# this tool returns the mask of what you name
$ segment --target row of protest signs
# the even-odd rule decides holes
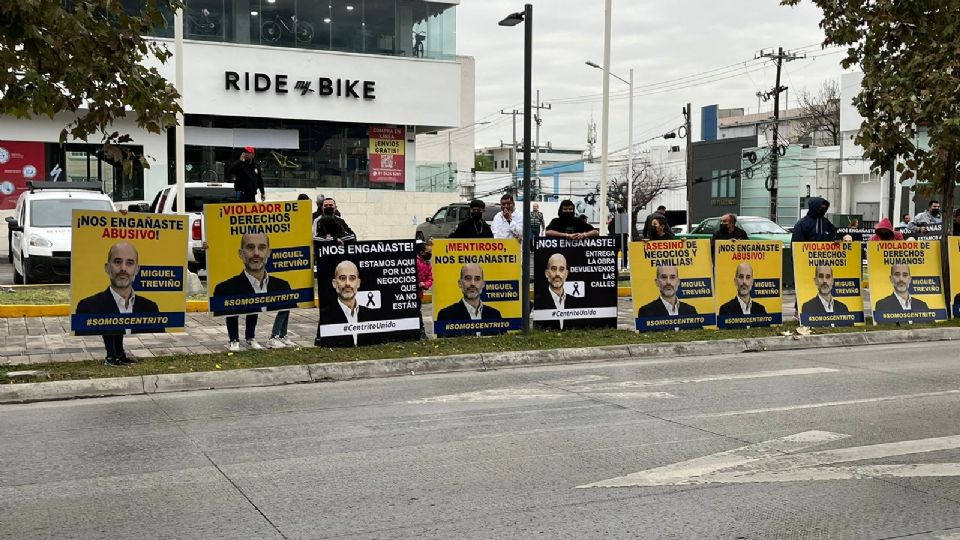
[[[320,310],[318,337],[322,346],[352,346],[418,338],[421,324],[414,242],[405,240],[357,242],[348,244],[313,242],[309,201],[206,205],[205,213],[210,311],[219,317],[314,306],[315,298]],[[76,334],[184,331],[187,217],[76,211],[73,217],[72,300],[71,325]],[[776,325],[782,322],[781,275],[782,243],[759,241],[719,241],[679,239],[634,243],[630,250],[632,291],[636,328],[642,331],[690,328],[737,328]],[[500,334],[522,328],[521,247],[514,239],[437,240],[434,245],[433,325],[439,336]],[[614,236],[577,240],[541,237],[535,239],[532,318],[535,329],[561,329],[617,326],[617,245]],[[870,242],[866,245],[874,323],[907,323],[945,320],[949,315],[943,299],[938,242]],[[794,243],[793,247],[800,321],[807,326],[863,325],[861,242]],[[950,238],[952,291],[960,291],[960,237]],[[123,290],[132,291],[135,299],[124,307],[120,298]],[[953,315],[960,318],[960,292],[953,302]]]

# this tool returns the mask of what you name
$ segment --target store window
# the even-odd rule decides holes
[[[104,155],[100,145],[84,144],[68,144],[63,147],[57,144],[49,144],[47,150],[49,171],[57,171],[56,178],[51,173],[51,178],[60,181],[69,181],[82,182],[86,181],[102,183],[104,192],[115,201],[138,201],[144,199],[144,181],[143,168],[135,157],[125,174],[122,162],[115,161]],[[141,156],[144,152],[142,146],[122,146],[136,156]]]
[[[711,180],[711,198],[732,198],[736,197],[737,186],[736,185],[737,180],[734,176],[735,170],[716,170],[712,171]]]
[[[266,187],[303,188],[345,188],[404,189],[405,178],[402,160],[391,159],[398,176],[385,180],[379,176],[371,183],[370,125],[293,120],[187,115],[186,120],[187,127],[212,128],[210,132],[224,138],[214,144],[192,145],[189,133],[186,143],[185,167],[188,181],[232,182],[228,171],[239,157],[241,147],[249,145],[256,147],[256,159],[260,166]]]

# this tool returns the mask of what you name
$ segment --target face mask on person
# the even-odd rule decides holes
[[[881,229],[877,231],[878,237],[882,240],[894,240],[894,233],[887,229]]]
[[[819,209],[815,211],[814,215],[820,218],[824,217],[827,213],[829,207],[825,205],[819,208]]]
[[[326,216],[333,216],[335,213],[335,209],[332,207],[324,207],[323,210],[323,215]]]
[[[422,258],[425,262],[429,262],[430,261],[432,257],[432,253],[430,252],[425,252],[422,254]]]
[[[483,219],[483,211],[474,211],[476,212],[471,212],[471,218],[474,222],[478,223],[482,221]]]
[[[575,211],[572,209],[567,209],[569,210],[562,209],[560,213],[560,217],[567,219],[574,219],[575,217]]]
[[[937,209],[932,209],[930,212],[931,216],[936,217],[938,217],[939,216],[941,212],[939,208],[935,208]]]

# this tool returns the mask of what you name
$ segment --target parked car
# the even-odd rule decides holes
[[[794,278],[792,248],[792,235],[784,228],[767,218],[755,216],[738,216],[736,226],[746,232],[751,240],[775,240],[783,243],[783,252],[782,283],[784,288],[791,288],[795,285]],[[677,235],[680,238],[711,238],[714,232],[718,231],[720,216],[702,220],[690,233]]]
[[[738,216],[736,226],[745,231],[751,240],[777,240],[783,242],[785,249],[789,249],[791,242],[791,234],[778,224],[766,218],[755,216]],[[688,233],[678,234],[677,237],[694,238],[710,238],[719,228],[720,217],[706,218],[698,224]]]
[[[672,232],[676,235],[686,235],[689,231],[689,227],[686,223],[682,225],[674,226],[671,227]]]
[[[109,196],[104,193],[99,182],[38,182],[29,183],[29,190],[21,194],[16,205],[14,216],[5,218],[10,231],[9,250],[14,272],[14,284],[20,284],[47,281],[70,281],[72,214],[74,210],[115,211],[114,205]]]
[[[416,227],[415,239],[428,240],[436,238],[445,238],[452,234],[459,223],[468,217],[470,212],[469,203],[455,203],[442,207],[431,217],[426,218],[425,222]],[[492,223],[494,217],[500,210],[500,204],[487,204],[484,213],[484,219],[488,224]]]
[[[203,209],[203,205],[236,202],[237,196],[232,184],[213,182],[192,182],[185,185],[186,211],[190,213],[188,225],[189,227],[187,253],[188,268],[192,273],[206,268],[206,250],[204,246],[205,236]],[[178,212],[176,196],[177,192],[177,185],[171,185],[157,193],[147,211],[154,213],[167,214],[174,214]]]

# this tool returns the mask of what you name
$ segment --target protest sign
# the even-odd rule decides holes
[[[949,260],[951,291],[953,293],[952,308],[953,317],[960,319],[960,236],[952,236],[948,238],[949,252]]]
[[[552,237],[538,237],[535,242],[534,263],[534,306],[532,317],[535,327],[549,329],[564,329],[594,327],[617,327],[617,242],[615,237],[599,237],[574,240]]]
[[[716,324],[713,275],[710,250],[710,239],[676,239],[632,243],[629,250],[631,265],[631,284],[633,299],[633,308],[636,315],[636,329],[643,331],[710,327]]]
[[[185,290],[187,230],[187,216],[143,214],[73,210],[72,221],[71,293],[71,330],[77,335],[117,334],[130,332],[182,332],[185,325]]]
[[[814,327],[847,326],[860,325],[864,323],[863,303],[861,293],[862,272],[861,253],[861,241],[848,242],[797,242],[793,244],[794,262],[794,272],[796,280],[796,296],[802,325]]]
[[[942,321],[948,317],[943,295],[939,241],[869,241],[868,254],[870,281],[870,297],[873,304],[873,324],[891,324]]]
[[[347,244],[316,242],[316,260],[319,307],[319,335],[321,347],[336,347],[374,344],[390,341],[419,339],[420,325],[420,303],[417,291],[417,271],[413,241],[402,240],[398,241],[366,241]]]
[[[216,316],[249,313],[298,307],[312,307],[314,298],[310,201],[270,201],[261,203],[245,203],[209,204],[204,206],[206,236],[208,245],[207,258],[209,302],[211,312]]]
[[[778,241],[740,241],[716,241],[715,265],[718,312],[717,320],[719,328],[738,328],[770,326],[782,324],[782,262],[783,244]]]
[[[477,239],[443,240],[434,240],[433,286],[434,330],[438,336],[500,334],[512,330],[520,330],[522,326],[521,299],[528,302],[528,295],[521,295],[519,285],[521,266],[520,243],[515,239]]]

